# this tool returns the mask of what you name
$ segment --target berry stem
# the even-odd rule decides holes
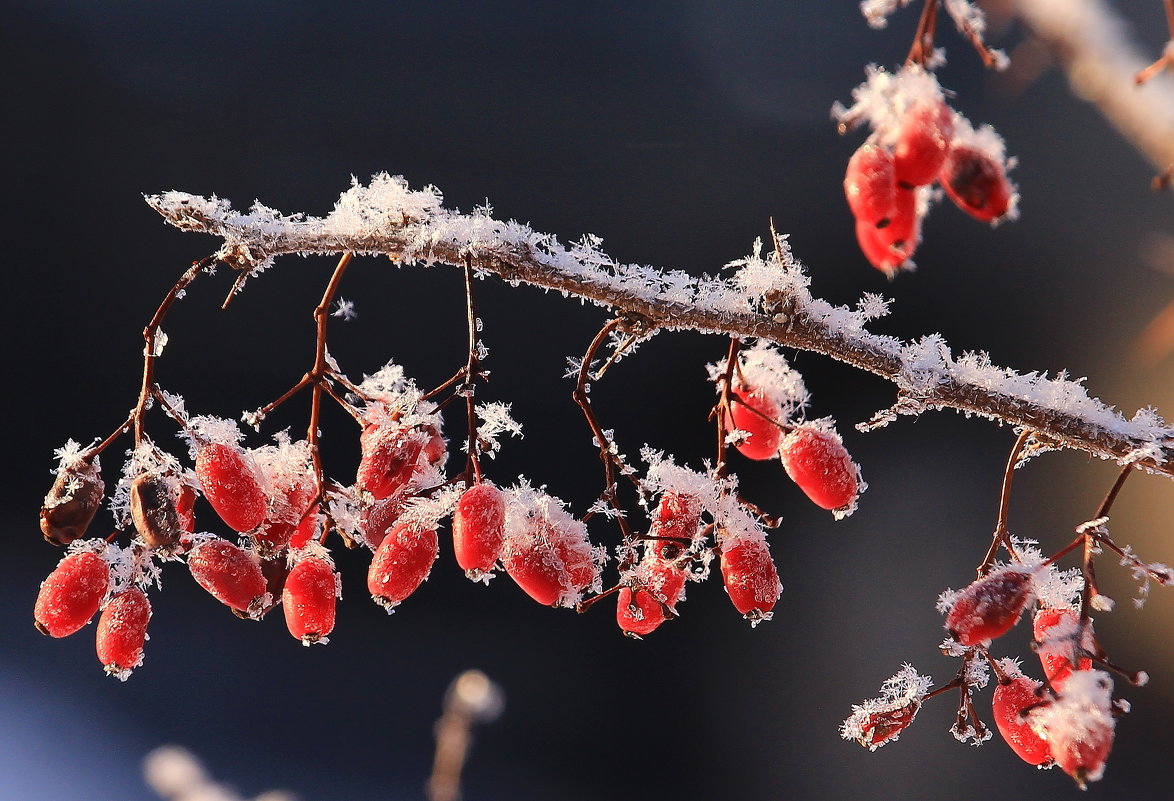
[[[925,68],[933,55],[937,13],[938,7],[938,0],[926,0],[923,6],[912,44],[906,59],[906,64],[918,64]]]
[[[1006,524],[1009,507],[1013,475],[1023,450],[1033,433],[1025,428],[1018,436],[1009,454],[1003,476],[996,525],[990,546],[977,570],[978,577],[981,578],[987,574],[993,565],[999,546],[1003,545],[1014,558],[1018,558],[1010,539]]]
[[[353,253],[348,251],[343,253],[325,289],[321,300],[312,313],[316,331],[315,358],[313,367],[293,391],[297,391],[307,383],[311,385],[311,406],[307,432],[316,485],[319,495],[323,492],[324,474],[319,445],[319,430],[323,389],[326,385],[326,379],[330,372],[327,360],[327,347],[329,308],[343,276],[353,257]]]
[[[740,347],[740,339],[731,335],[727,352],[725,371],[721,379],[719,403],[714,411],[717,425],[717,453],[715,473],[715,477],[719,479],[724,478],[728,471],[726,435],[728,431],[731,419],[730,408],[730,397],[733,374],[736,368],[738,354]]]
[[[482,475],[479,456],[480,447],[475,404],[475,382],[479,376],[480,362],[478,351],[477,315],[473,289],[473,271],[471,259],[467,255],[463,267],[468,339],[468,354],[465,366],[454,378],[463,375],[464,381],[458,393],[465,397],[467,424],[468,446],[465,472],[474,484],[482,482]]]

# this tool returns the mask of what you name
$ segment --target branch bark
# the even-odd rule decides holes
[[[621,316],[630,330],[685,329],[744,338],[762,338],[790,348],[818,353],[893,382],[897,388],[897,402],[860,427],[873,429],[901,416],[948,408],[998,421],[1030,432],[1039,447],[1074,449],[1174,478],[1174,430],[1148,408],[1128,420],[1066,378],[1020,373],[994,366],[984,354],[955,356],[936,334],[911,343],[866,331],[868,318],[884,312],[884,302],[875,297],[854,310],[833,306],[807,292],[807,277],[791,257],[784,238],[775,237],[775,252],[763,257],[759,251],[726,267],[739,268],[727,278],[689,277],[685,273],[617,263],[597,248],[598,240],[588,237],[568,247],[519,223],[494,220],[486,208],[466,215],[443,208],[440,192],[432,187],[413,192],[402,178],[380,174],[367,185],[356,184],[341,196],[334,212],[323,218],[286,215],[256,204],[247,214],[235,211],[227,201],[172,191],[146,199],[174,227],[221,236],[225,242],[214,257],[251,276],[271,266],[275,257],[288,254],[340,254],[383,255],[398,263],[444,264],[494,274],[511,283],[524,283],[594,302]]]

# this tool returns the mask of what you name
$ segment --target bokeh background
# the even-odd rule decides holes
[[[58,445],[108,434],[135,401],[143,324],[177,274],[217,243],[165,227],[140,196],[172,188],[322,215],[351,180],[383,170],[440,187],[463,210],[489,199],[497,211],[568,239],[596,232],[616,258],[701,273],[744,255],[773,219],[811,271],[815,292],[845,304],[867,290],[895,298],[894,313],[876,328],[905,338],[940,331],[957,350],[987,348],[997,363],[1088,377],[1089,390],[1128,412],[1150,403],[1174,415],[1173,361],[1133,358],[1133,339],[1173,296],[1171,196],[1149,192],[1150,169],[1052,70],[1027,83],[990,76],[951,29],[941,34],[951,62],[939,75],[971,120],[995,124],[1021,162],[1022,220],[990,230],[945,204],[929,216],[916,272],[889,283],[858,254],[839,181],[861,134],[837,136],[828,109],[862,79],[865,63],[899,64],[911,38],[917,10],[897,14],[886,32],[867,29],[854,2],[707,0],[663,2],[71,2],[8,0],[3,29],[7,119],[5,528],[10,533],[0,588],[0,798],[144,801],[155,797],[138,778],[143,754],[162,743],[182,743],[246,795],[283,787],[310,801],[422,799],[444,687],[463,668],[484,669],[507,693],[505,716],[479,732],[465,778],[466,799],[951,798],[1073,798],[1066,776],[1027,768],[997,739],[978,750],[951,739],[952,700],[930,703],[901,741],[873,754],[837,738],[838,723],[906,660],[944,684],[957,666],[939,654],[938,592],[967,582],[990,534],[1010,430],[940,412],[863,436],[851,426],[891,401],[891,388],[812,355],[797,355],[820,415],[835,415],[870,485],[857,514],[840,524],[808,505],[775,464],[739,464],[748,495],[786,520],[772,539],[786,590],[773,622],[752,631],[729,606],[718,581],[691,587],[682,618],[640,643],[620,637],[607,603],[582,616],[537,607],[505,578],[487,588],[465,581],[445,550],[430,581],[390,619],[365,598],[363,554],[340,554],[345,593],[330,646],[305,650],[287,635],[279,613],[258,624],[238,621],[173,565],[156,597],[146,664],[125,685],[104,676],[93,655],[92,628],[61,642],[39,636],[30,623],[37,585],[59,559],[35,527]],[[222,312],[229,273],[199,282],[169,318],[160,380],[198,411],[234,416],[276,397],[302,373],[313,352],[309,314],[333,262],[287,257]],[[562,372],[605,318],[598,309],[487,281],[478,295],[493,376],[482,397],[510,401],[527,430],[490,469],[501,484],[523,473],[583,510],[601,488],[598,463]],[[464,358],[461,280],[453,269],[399,269],[369,258],[352,266],[340,294],[357,302],[358,319],[334,327],[331,349],[354,376],[395,357],[425,386],[446,378]],[[1101,574],[1120,605],[1097,629],[1118,662],[1151,671],[1150,687],[1122,690],[1135,709],[1120,725],[1106,779],[1087,798],[1161,797],[1167,790],[1174,698],[1174,604],[1168,591],[1133,611],[1130,584],[1106,563]],[[596,409],[630,454],[646,442],[698,467],[711,445],[704,364],[721,356],[722,342],[694,335],[660,334],[595,387]],[[1116,470],[1080,455],[1039,458],[1018,476],[1011,529],[1056,549],[1093,510]],[[1138,476],[1122,493],[1113,530],[1148,558],[1174,563],[1174,495],[1167,481]],[[350,423],[335,416],[326,420],[329,470],[346,481],[358,455]],[[1160,2],[1123,3],[1139,43],[1156,55],[1166,38]],[[997,647],[1033,663],[1023,625]],[[304,427],[305,406],[294,404],[275,426]],[[995,42],[1012,50],[1024,36],[1011,26]],[[156,418],[155,438],[171,441],[169,424]]]

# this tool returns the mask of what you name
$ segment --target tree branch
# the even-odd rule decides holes
[[[172,192],[145,198],[172,226],[221,236],[225,243],[214,256],[250,278],[270,266],[276,256],[288,254],[339,254],[386,255],[395,262],[464,266],[467,260],[479,274],[492,273],[513,284],[526,283],[596,303],[646,329],[692,330],[730,336],[764,338],[783,346],[819,353],[895,383],[898,401],[861,427],[875,428],[902,416],[945,407],[999,421],[1034,433],[1035,444],[1048,448],[1070,448],[1174,478],[1174,430],[1148,408],[1127,420],[1063,375],[1052,379],[1037,373],[1022,374],[992,365],[985,353],[954,356],[938,334],[910,343],[866,331],[866,322],[887,312],[887,302],[867,294],[854,310],[832,305],[809,294],[809,280],[780,237],[775,252],[763,257],[759,241],[752,255],[727,265],[729,277],[700,276],[616,262],[597,248],[600,240],[589,235],[567,246],[518,222],[494,220],[488,207],[466,214],[445,209],[438,189],[411,190],[403,178],[379,174],[367,186],[356,183],[341,196],[333,212],[323,218],[281,214],[258,203],[246,214],[235,211],[226,200]]]

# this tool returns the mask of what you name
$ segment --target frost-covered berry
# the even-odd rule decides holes
[[[668,560],[653,556],[644,559],[637,567],[630,586],[623,587],[618,593],[617,610],[617,622],[622,631],[630,635],[643,636],[651,633],[667,619],[669,613],[674,613],[683,593],[686,577],[685,570]]]
[[[364,511],[359,522],[358,531],[372,550],[377,549],[384,540],[388,533],[396,524],[403,512],[408,499],[399,493],[377,501]]]
[[[888,226],[896,202],[897,180],[893,156],[888,150],[874,143],[866,142],[857,149],[849,160],[844,181],[844,189],[848,204],[856,220],[874,228]]]
[[[147,628],[152,612],[149,598],[139,587],[132,586],[113,596],[104,608],[98,622],[96,634],[96,649],[98,658],[108,674],[125,681],[133,670],[142,664],[144,644],[147,638]]]
[[[700,500],[693,495],[672,491],[668,491],[663,494],[654,513],[650,533],[652,540],[651,547],[656,556],[666,559],[674,559],[682,550],[690,545],[699,528],[701,518],[702,506]]]
[[[566,520],[541,518],[527,520],[520,526],[507,532],[502,561],[508,575],[532,598],[539,603],[548,606],[572,606],[579,601],[584,591],[595,583],[599,575],[594,553],[587,539],[585,526],[566,515]]]
[[[355,487],[370,493],[377,501],[386,498],[405,486],[418,469],[417,461],[424,447],[424,436],[408,428],[396,425],[368,425],[363,431],[360,440],[362,454],[356,476]]]
[[[40,513],[40,526],[45,539],[53,544],[66,545],[82,537],[96,514],[104,495],[104,485],[96,463],[79,460],[62,467],[44,501]]]
[[[1087,782],[1099,780],[1103,775],[1106,762],[1113,745],[1115,722],[1112,704],[1112,681],[1108,674],[1101,670],[1074,671],[1069,677],[1059,697],[1046,707],[1033,714],[1033,725],[1047,740],[1056,764],[1084,788]]]
[[[953,601],[946,615],[945,626],[950,635],[963,646],[977,645],[998,637],[1007,632],[1018,620],[1025,606],[1032,598],[1034,569],[1013,565],[1008,565],[996,569],[964,588]]]
[[[915,698],[902,698],[888,703],[876,704],[869,708],[859,707],[852,717],[846,721],[841,729],[851,729],[853,734],[851,738],[869,750],[875,750],[889,741],[895,739],[912,724],[920,707],[920,701]]]
[[[735,445],[739,452],[750,459],[763,460],[772,458],[777,451],[784,432],[779,426],[783,413],[782,408],[778,403],[761,392],[747,387],[734,388],[734,393],[739,400],[730,404],[730,415],[732,428],[748,433],[745,438],[738,441]]]
[[[270,509],[265,519],[256,530],[251,533],[252,539],[263,552],[269,554],[277,552],[289,545],[316,493],[313,481],[309,476],[301,476],[291,481],[274,475],[272,484],[274,495]]]
[[[1079,617],[1073,610],[1065,608],[1041,608],[1035,615],[1033,621],[1033,632],[1037,650],[1046,678],[1056,687],[1062,685],[1073,669],[1073,655],[1079,627]],[[1089,670],[1092,666],[1091,658],[1082,654],[1092,652],[1094,644],[1091,620],[1084,630],[1082,652],[1075,663],[1077,670]]]
[[[1022,759],[1030,765],[1037,766],[1050,762],[1052,758],[1047,739],[1034,729],[1029,715],[1024,715],[1024,710],[1040,706],[1041,698],[1036,692],[1042,687],[1041,683],[1021,675],[1014,677],[1008,677],[1007,681],[998,685],[993,694],[993,717],[1000,734],[1011,749]]]
[[[452,526],[455,556],[458,564],[471,579],[478,580],[484,574],[492,571],[502,552],[504,541],[505,513],[505,499],[501,490],[489,483],[479,483],[466,490],[462,495],[453,516]]]
[[[325,643],[335,624],[335,617],[337,593],[337,578],[331,563],[321,558],[311,557],[299,561],[290,571],[285,581],[282,597],[282,603],[287,626],[291,634],[307,646],[318,642]]]
[[[992,222],[1006,215],[1009,210],[1014,190],[1007,176],[1004,165],[979,148],[969,145],[955,143],[941,169],[939,179],[947,195],[960,209],[976,219],[986,222]]]
[[[185,532],[184,523],[192,524],[191,510],[194,503],[194,492],[175,477],[156,473],[142,473],[135,478],[131,484],[129,496],[131,519],[138,535],[149,548],[169,549],[176,545],[183,533],[191,533],[190,528]],[[186,502],[186,520],[180,521],[180,502]],[[186,488],[191,501],[183,497]]]
[[[369,568],[367,582],[368,589],[374,600],[390,612],[400,603],[414,592],[427,578],[438,554],[438,539],[435,529],[424,527],[414,523],[403,523],[395,526],[383,539],[373,557]]]
[[[259,618],[268,606],[270,600],[266,582],[257,557],[222,538],[211,538],[194,546],[188,554],[187,561],[189,570],[197,583],[224,604],[253,618]]]
[[[301,518],[294,530],[289,542],[289,547],[295,549],[303,548],[318,532],[318,527],[321,519],[320,504],[315,503],[303,513]]]
[[[795,427],[784,439],[780,450],[783,467],[788,475],[813,503],[826,510],[849,510],[854,506],[859,488],[857,467],[837,434],[831,430],[808,424]]]
[[[110,570],[106,561],[93,551],[81,551],[65,556],[41,585],[35,604],[34,613],[35,625],[42,633],[54,637],[64,637],[74,633],[86,625],[98,611],[110,584]]]
[[[914,253],[920,240],[921,219],[917,212],[917,199],[914,190],[898,188],[889,224],[883,228],[878,228],[858,219],[856,225],[857,242],[871,265],[891,277],[904,267]]]
[[[764,538],[747,536],[728,544],[723,544],[720,563],[725,588],[735,608],[751,622],[767,619],[782,591],[776,567]]]
[[[259,471],[244,451],[234,445],[213,442],[202,444],[197,451],[195,468],[204,496],[224,522],[235,531],[247,532],[261,524],[268,512],[268,500]]]
[[[933,182],[947,157],[954,132],[953,111],[939,99],[926,99],[914,104],[902,120],[894,147],[893,158],[896,180],[908,186],[921,186]]]

